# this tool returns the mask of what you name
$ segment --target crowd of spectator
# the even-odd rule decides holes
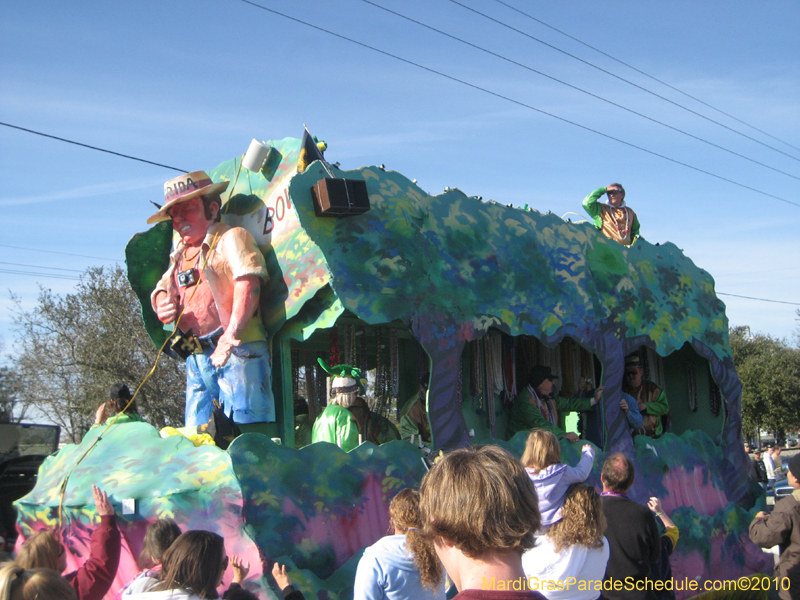
[[[674,592],[653,589],[652,581],[671,579],[670,556],[678,541],[679,531],[655,496],[645,506],[627,496],[635,480],[634,463],[623,453],[611,454],[601,467],[601,491],[585,483],[594,466],[595,450],[591,444],[582,445],[580,458],[574,466],[562,462],[559,437],[569,439],[548,420],[546,427],[530,430],[522,457],[518,459],[496,445],[477,446],[444,454],[424,477],[419,490],[403,489],[389,504],[389,534],[366,548],[358,564],[354,585],[355,600],[443,600],[447,598],[496,600],[534,598],[553,600],[646,600],[674,598]],[[111,589],[120,560],[121,538],[109,495],[94,486],[93,495],[99,522],[91,534],[89,555],[77,570],[66,573],[66,548],[59,532],[53,528],[28,536],[13,559],[0,567],[0,600],[212,600],[220,597],[220,588],[228,568],[233,580],[221,596],[228,600],[254,600],[254,594],[243,585],[251,566],[235,555],[228,556],[223,537],[208,531],[182,531],[172,519],[157,519],[148,526],[137,564],[140,572],[120,589]],[[100,407],[96,421],[102,425],[115,415],[136,415],[125,386],[111,391],[119,398]],[[784,522],[761,512],[750,530],[754,539],[771,542],[784,534]],[[771,486],[780,470],[780,452],[768,449],[769,460],[762,462],[757,451],[751,464],[756,478]],[[262,565],[264,575],[270,572],[285,599],[302,600],[303,594],[293,586],[284,564]],[[540,368],[533,394],[555,377]],[[631,580],[650,584],[620,590],[613,583]],[[798,484],[791,468],[800,472],[800,457],[789,463],[790,480]],[[344,389],[336,392],[352,394],[354,390]],[[800,493],[794,502],[800,508]]]
[[[485,445],[445,453],[424,477],[419,490],[403,489],[389,504],[389,533],[365,550],[357,566],[353,596],[358,600],[443,600],[447,597],[493,600],[543,598],[551,600],[595,600],[599,598],[655,598],[653,591],[617,593],[602,583],[632,577],[636,580],[670,577],[668,556],[677,541],[679,533],[655,497],[645,507],[626,496],[635,479],[633,462],[621,453],[611,455],[601,469],[602,493],[584,483],[594,465],[595,449],[587,443],[576,466],[562,463],[558,440],[551,430],[532,430],[521,461],[498,446]],[[51,529],[30,535],[20,547],[13,562],[4,563],[0,572],[0,600],[212,600],[220,597],[230,600],[254,600],[254,594],[244,586],[251,565],[225,551],[225,540],[214,532],[198,530],[184,531],[171,519],[157,519],[148,526],[138,561],[139,573],[119,589],[111,589],[120,560],[121,540],[113,507],[106,493],[94,487],[94,502],[100,520],[91,535],[89,555],[77,571],[66,573],[66,549],[58,531]],[[271,573],[284,598],[302,600],[303,594],[293,586],[284,565],[263,565],[263,574]],[[220,590],[226,570],[231,569],[232,581],[224,593]],[[663,536],[657,527],[656,516],[663,522]]]

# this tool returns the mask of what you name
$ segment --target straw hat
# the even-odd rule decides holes
[[[159,211],[147,219],[147,224],[152,224],[170,219],[168,211],[176,205],[202,195],[219,194],[226,190],[230,182],[226,181],[214,183],[205,171],[196,171],[175,178],[165,183],[164,188],[165,204]]]

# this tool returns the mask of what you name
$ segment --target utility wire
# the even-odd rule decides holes
[[[799,148],[777,137],[710,104],[656,77],[649,74],[644,71],[609,54],[604,51],[581,40],[513,6],[501,0],[495,0],[495,1],[524,16],[588,48],[603,55],[612,60],[687,97],[744,125],[792,148],[800,151]]]
[[[799,181],[799,177],[766,164],[683,130],[629,108],[589,91],[562,80],[524,64],[436,28],[373,2],[372,0],[361,0],[366,3],[401,18],[454,40],[490,55],[542,76],[599,100],[674,131],[761,166]]]
[[[16,263],[8,262],[4,262],[0,261],[0,264],[5,265],[15,266],[22,267],[39,268],[51,270],[66,271],[81,273],[85,271],[74,269],[72,269],[53,267],[38,265],[33,265]]]
[[[15,245],[0,244],[0,247],[4,247],[9,248],[25,250],[52,254],[68,256],[85,258],[89,258],[107,261],[116,262],[121,262],[117,259],[112,259],[108,258],[84,255],[67,253],[63,252],[53,251],[34,248],[14,246]]]
[[[157,166],[187,174],[188,171],[159,163],[120,153],[60,137],[25,128],[0,121],[0,125],[53,139],[106,153],[125,158]]]
[[[795,202],[763,191],[667,156],[623,140],[554,114],[517,100],[431,68],[332,31],[261,5],[251,0],[239,0],[242,2],[276,15],[376,52],[442,77],[534,111],[543,114],[630,147],[712,177],[759,194],[799,207],[800,203]]]
[[[80,277],[78,276],[65,275],[54,273],[40,273],[28,271],[5,269],[0,268],[0,273],[40,277],[80,281]]]
[[[648,89],[581,58],[501,21],[459,2],[458,0],[448,0],[451,2],[502,26],[507,28],[533,40],[615,78],[691,113],[728,130],[799,162],[800,158],[794,156],[715,120]]]
[[[759,298],[751,297],[719,292],[715,292],[719,296],[727,296],[758,301],[783,304],[800,306],[800,303]]]

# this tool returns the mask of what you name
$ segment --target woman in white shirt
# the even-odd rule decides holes
[[[531,590],[539,592],[549,600],[595,600],[600,597],[602,590],[598,587],[602,582],[609,557],[609,544],[604,535],[606,524],[599,495],[590,485],[580,483],[572,486],[569,490],[562,509],[562,519],[550,527],[546,535],[537,539],[537,546],[524,553],[522,557],[523,568]]]

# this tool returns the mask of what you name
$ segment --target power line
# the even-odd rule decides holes
[[[799,207],[800,203],[795,202],[763,191],[689,164],[607,134],[517,100],[418,63],[345,36],[335,32],[258,4],[250,0],[239,0],[242,2],[284,18],[317,30],[376,52],[461,84],[515,104],[604,137],[630,147],[712,177],[759,194]]]
[[[122,262],[117,259],[113,259],[100,257],[76,254],[54,251],[45,250],[33,248],[16,246],[4,244],[0,244],[0,247],[4,247],[9,248],[25,250],[52,254],[68,256],[85,258],[89,258],[113,262]]]
[[[799,148],[769,133],[758,128],[753,125],[734,116],[656,77],[649,74],[644,71],[609,54],[604,51],[585,42],[507,3],[502,0],[496,0],[499,4],[503,5],[520,14],[570,39],[579,43],[588,48],[605,56],[610,59],[639,73],[691,99],[763,134],[796,150],[800,150]]]
[[[562,80],[524,64],[453,35],[412,18],[378,4],[370,0],[361,0],[364,2],[389,13],[476,49],[490,55],[542,76],[599,100],[667,128],[758,165],[800,181],[799,177],[766,164],[693,134],[673,126],[591,92]]]
[[[40,273],[36,272],[5,269],[0,269],[0,273],[1,273],[30,276],[68,280],[76,281],[80,281],[80,276],[63,275],[54,273]]]
[[[183,173],[187,173],[188,171],[159,163],[109,150],[60,137],[25,128],[0,121],[0,125],[53,139],[106,153],[125,158],[165,168]]]
[[[727,296],[758,301],[783,304],[800,306],[800,303],[759,298],[751,297],[719,292],[715,292],[719,296]]]
[[[4,262],[0,261],[0,264],[6,265],[26,267],[47,269],[51,270],[66,271],[81,273],[85,272],[83,270],[72,269],[53,267],[38,265],[34,265],[22,264],[18,263]]]
[[[615,78],[691,113],[728,130],[799,162],[800,158],[794,156],[728,126],[648,89],[568,52],[533,36],[527,33],[477,10],[463,4],[457,0],[448,0],[451,2],[502,26],[507,28],[544,45],[554,50],[581,62],[610,76]]]

